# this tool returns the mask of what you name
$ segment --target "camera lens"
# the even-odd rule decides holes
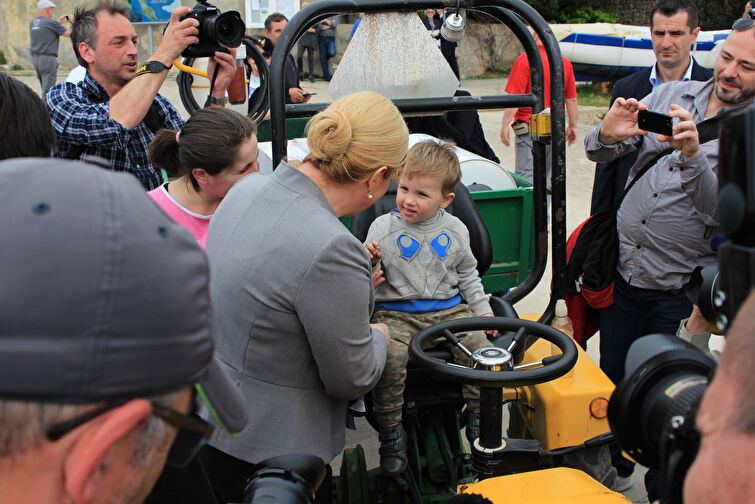
[[[320,458],[312,455],[299,454],[279,456],[264,460],[257,465],[257,469],[245,489],[243,502],[253,504],[310,504],[314,499],[315,493],[325,478],[327,473],[325,464]]]
[[[628,353],[626,376],[617,386],[610,400],[608,415],[611,429],[624,450],[638,462],[651,468],[660,468],[668,432],[672,425],[672,419],[680,417],[693,417],[689,412],[695,409],[708,383],[708,377],[716,364],[695,347],[671,335],[654,334],[639,339],[632,344]]]
[[[241,43],[246,27],[236,11],[230,11],[218,15],[214,20],[213,25],[214,39],[225,46],[232,47],[238,47]]]

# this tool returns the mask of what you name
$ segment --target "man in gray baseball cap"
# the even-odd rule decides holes
[[[201,400],[211,413],[213,422],[231,433],[241,431],[247,422],[243,400],[213,360],[207,259],[188,232],[173,222],[149,200],[140,184],[131,175],[109,172],[81,162],[29,158],[0,161],[0,235],[3,241],[0,251],[0,500],[4,503],[142,503],[166,463],[187,464],[214,427],[191,413]]]

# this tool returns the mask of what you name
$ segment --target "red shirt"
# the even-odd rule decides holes
[[[523,53],[517,57],[512,68],[505,90],[507,93],[520,94],[531,92],[530,69],[527,56]],[[562,57],[564,70],[564,77],[565,99],[577,98],[576,86],[573,68],[571,64],[567,59]],[[550,103],[550,72],[549,65],[544,47],[542,45],[538,45],[542,61],[544,77],[545,102],[545,106],[548,107]],[[513,120],[523,120],[529,123],[532,112],[532,107],[523,107],[518,109]]]

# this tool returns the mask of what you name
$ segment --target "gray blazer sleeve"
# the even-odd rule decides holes
[[[362,396],[373,388],[382,374],[387,352],[387,343],[381,332],[371,328],[369,324],[373,302],[370,265],[366,250],[348,234],[336,237],[319,251],[305,274],[295,301],[295,309],[304,328],[325,389],[329,395],[348,400]]]

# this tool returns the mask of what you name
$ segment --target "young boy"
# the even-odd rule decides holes
[[[408,358],[408,346],[413,336],[421,329],[447,320],[477,316],[494,316],[476,269],[477,263],[470,249],[468,230],[461,221],[444,210],[455,197],[454,190],[461,177],[459,161],[451,145],[432,141],[415,144],[408,152],[405,167],[401,173],[396,200],[397,209],[376,219],[370,227],[365,245],[376,268],[381,265],[385,281],[376,281],[376,310],[371,321],[388,324],[392,337],[383,374],[373,392],[373,403],[380,430],[380,465],[383,473],[397,475],[404,471],[407,462],[405,434],[401,426],[404,385]],[[472,442],[479,434],[479,388],[466,386],[463,390],[467,405],[467,438]],[[474,331],[461,336],[462,343],[471,351],[491,345],[482,331]],[[455,347],[454,354],[456,363],[469,365],[469,358]]]

